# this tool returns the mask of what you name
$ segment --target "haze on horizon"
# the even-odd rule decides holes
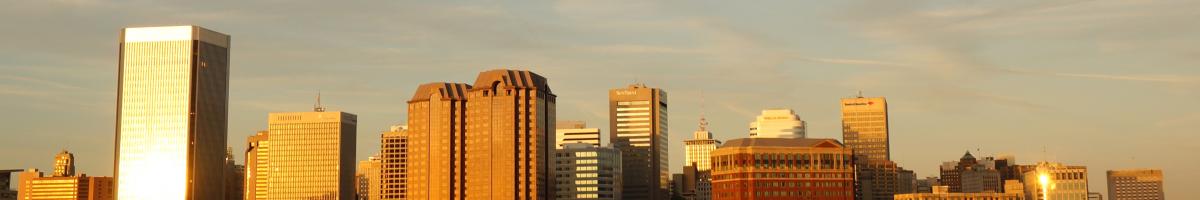
[[[245,149],[245,138],[266,127],[267,112],[311,110],[318,90],[326,107],[359,115],[358,157],[363,160],[378,150],[378,132],[405,121],[405,103],[419,84],[427,82],[472,82],[479,71],[496,68],[528,69],[547,77],[557,98],[559,120],[582,120],[607,132],[607,90],[638,82],[667,90],[670,107],[670,170],[681,171],[683,142],[696,129],[701,112],[708,118],[713,135],[721,141],[748,136],[748,124],[764,108],[792,108],[809,124],[808,137],[841,139],[838,99],[863,91],[866,96],[886,96],[890,105],[892,159],[921,177],[936,176],[939,163],[957,159],[968,149],[977,156],[1009,154],[1025,165],[1044,159],[1088,167],[1091,191],[1104,191],[1106,169],[1163,168],[1167,195],[1175,199],[1200,199],[1200,192],[1188,190],[1200,186],[1200,160],[1192,159],[1200,149],[1200,135],[1194,126],[1200,119],[1200,22],[1200,1],[1169,0],[1163,1],[1104,0],[1096,1],[933,1],[903,2],[854,0],[829,2],[777,1],[736,4],[720,1],[590,1],[574,0],[535,2],[338,2],[213,1],[193,2],[61,0],[53,1],[13,1],[0,8],[0,93],[4,140],[0,140],[0,168],[50,168],[55,153],[64,148],[76,154],[78,172],[101,176],[112,175],[118,40],[121,27],[196,25],[232,35],[229,145],[237,152]]]

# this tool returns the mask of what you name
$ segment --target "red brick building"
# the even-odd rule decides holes
[[[797,139],[775,138],[743,138],[728,141],[719,148],[712,152],[712,199],[717,200],[790,200],[794,199],[817,200],[854,200],[854,166],[851,150],[835,139]]]

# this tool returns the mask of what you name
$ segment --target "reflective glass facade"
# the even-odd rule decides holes
[[[116,160],[117,195],[119,199],[218,199],[224,196],[224,181],[229,68],[228,61],[229,36],[194,26],[174,26],[167,27],[128,28],[124,30],[121,44],[118,101]]]

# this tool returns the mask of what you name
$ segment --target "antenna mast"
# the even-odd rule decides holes
[[[326,108],[321,105],[321,95],[319,90],[318,93],[316,97],[316,103],[313,108],[315,112],[325,112]]]

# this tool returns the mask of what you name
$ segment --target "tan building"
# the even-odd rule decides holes
[[[1024,172],[1022,181],[1025,185],[1024,187],[1026,199],[1033,200],[1088,200],[1088,190],[1087,169],[1083,166],[1069,166],[1061,163],[1039,162],[1032,171]]]
[[[721,145],[721,141],[713,139],[712,134],[708,129],[708,123],[706,119],[702,117],[699,124],[699,129],[693,133],[693,138],[689,140],[685,140],[685,174],[691,171],[687,169],[695,168],[693,176],[685,176],[685,178],[691,178],[695,180],[684,181],[685,188],[691,188],[695,192],[691,192],[696,200],[706,200],[711,199],[711,175],[710,170],[712,165],[711,160],[711,152]]]
[[[416,199],[464,199],[465,189],[466,157],[465,144],[467,105],[467,93],[471,85],[456,83],[428,83],[418,87],[412,99],[408,101],[407,136],[407,162],[405,168],[408,175],[405,198]],[[385,165],[389,164],[389,152],[384,151]],[[384,167],[385,171],[393,168],[389,166]],[[396,143],[384,141],[384,145]],[[392,175],[385,173],[385,179]],[[384,137],[389,138],[386,132]]]
[[[144,199],[167,200],[224,198],[224,156],[227,139],[230,36],[195,26],[159,27],[127,28],[122,31],[120,46],[118,89],[115,175],[118,199]]]
[[[115,196],[114,179],[111,177],[91,177],[84,174],[75,174],[74,169],[74,155],[64,150],[55,156],[55,170],[51,176],[47,177],[43,177],[43,173],[35,169],[29,169],[22,172],[18,175],[18,184],[16,199],[25,200],[36,200],[40,199],[51,200],[113,200]]]
[[[912,194],[897,194],[894,196],[894,200],[1025,200],[1022,194],[1012,193],[914,193]]]
[[[74,158],[73,154],[70,153],[63,149],[60,153],[55,156],[55,160],[54,171],[52,176],[57,177],[75,176]]]
[[[667,93],[661,89],[648,87],[643,84],[634,84],[627,87],[609,90],[610,116],[610,140],[622,153],[624,175],[623,198],[632,200],[653,199],[669,199],[669,170],[667,141],[668,136]]]
[[[555,96],[550,90],[544,77],[528,71],[502,69],[481,72],[477,78],[475,86],[459,83],[432,83],[421,85],[409,102],[408,133],[407,198],[420,199],[553,199],[552,171],[554,142]]]
[[[853,98],[841,98],[842,112],[843,136],[845,144],[855,150],[855,155],[863,157],[870,160],[890,160],[890,150],[887,102],[884,97],[872,97],[868,98],[860,96]]]
[[[379,181],[372,181],[381,185],[379,186],[371,186],[368,190],[368,199],[406,199],[407,182],[408,146],[407,126],[395,125],[390,128],[390,130],[381,134],[380,169]]]
[[[268,125],[270,148],[268,155],[269,168],[267,190],[267,199],[275,200],[298,199],[354,199],[355,142],[357,123],[356,115],[344,112],[327,112],[319,106],[312,112],[291,112],[269,113],[268,118]]]
[[[1108,195],[1109,200],[1161,200],[1165,199],[1163,181],[1163,175],[1161,170],[1157,169],[1131,169],[1129,170],[1111,170],[1107,171]]]
[[[380,189],[381,185],[382,161],[379,155],[369,157],[367,160],[359,161],[356,173],[356,181],[355,186],[357,199],[363,200],[370,199],[375,200],[384,199],[380,195],[381,190]]]
[[[582,143],[591,144],[595,147],[601,147],[600,132],[600,128],[587,128],[586,123],[582,121],[558,121],[556,124],[555,148],[560,149],[564,148],[564,144],[577,143]]]
[[[245,154],[244,192],[242,197],[246,200],[264,200],[268,199],[267,191],[268,179],[270,171],[269,152],[270,143],[268,131],[259,131],[254,135],[247,138],[247,146]]]

